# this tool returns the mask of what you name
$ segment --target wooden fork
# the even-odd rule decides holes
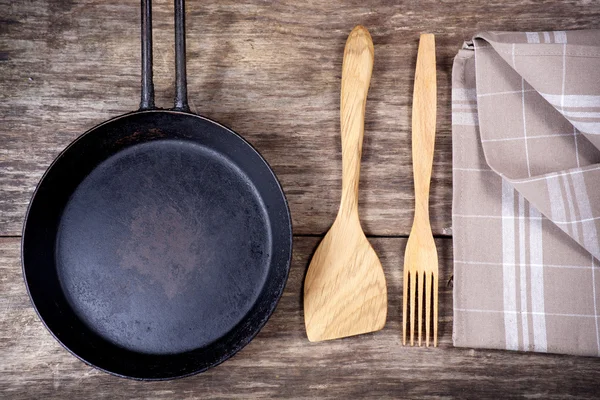
[[[418,343],[421,347],[423,297],[425,297],[425,314],[426,345],[429,346],[431,318],[431,301],[433,284],[433,345],[437,347],[438,291],[438,258],[429,219],[429,193],[435,138],[436,116],[436,77],[435,40],[433,34],[421,34],[420,39],[416,67],[413,99],[412,122],[412,149],[415,195],[415,211],[413,224],[405,251],[403,291],[403,344],[406,345],[407,316],[407,304],[410,297],[410,344],[414,346],[414,331],[415,319],[418,319]],[[415,315],[415,299],[418,292],[418,313]],[[407,296],[409,282],[411,296]]]

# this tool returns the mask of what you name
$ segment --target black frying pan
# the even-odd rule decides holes
[[[43,176],[32,198],[25,221],[22,243],[22,258],[25,281],[34,306],[47,328],[64,347],[88,364],[117,375],[140,379],[168,379],[200,372],[218,364],[236,353],[256,335],[272,313],[281,295],[288,275],[292,241],[290,213],[284,194],[271,168],[253,147],[234,132],[215,122],[189,112],[186,94],[184,0],[175,0],[176,98],[174,110],[159,110],[154,107],[152,76],[151,7],[148,0],[142,0],[142,98],[140,110],[102,123],[79,137],[60,154]]]

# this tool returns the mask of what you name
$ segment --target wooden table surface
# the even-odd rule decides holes
[[[452,276],[450,83],[452,59],[464,41],[480,30],[554,30],[600,28],[600,4],[597,0],[492,2],[423,0],[402,1],[372,0],[270,1],[187,1],[189,99],[192,110],[233,128],[257,147],[278,174],[290,203],[294,227],[294,253],[289,282],[274,315],[255,340],[229,361],[203,374],[168,382],[139,382],[110,376],[85,365],[65,351],[47,332],[32,309],[22,279],[20,265],[20,236],[24,213],[33,190],[45,169],[63,148],[84,131],[109,118],[136,109],[139,103],[139,0],[0,0],[0,295],[0,398],[149,398],[240,398],[263,397],[340,398],[375,397],[412,398],[421,396],[565,398],[569,395],[592,398],[600,395],[600,360],[593,358],[452,348]],[[314,248],[335,217],[340,194],[341,168],[338,109],[343,48],[348,32],[358,23],[370,29],[375,45],[375,66],[368,100],[360,195],[361,221],[382,261],[388,282],[389,302],[388,323],[382,332],[312,345],[305,337],[301,299],[302,281]],[[410,146],[411,97],[418,36],[423,31],[436,33],[438,66],[438,132],[432,184],[431,218],[440,256],[440,347],[433,349],[401,347],[402,258],[412,218],[413,197]],[[157,104],[169,108],[174,92],[172,1],[161,0],[154,3],[154,58]]]

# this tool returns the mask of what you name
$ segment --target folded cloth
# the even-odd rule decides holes
[[[454,346],[590,355],[600,356],[600,234],[600,30],[560,32],[483,32],[465,44],[454,60],[452,99],[453,151],[454,315]]]

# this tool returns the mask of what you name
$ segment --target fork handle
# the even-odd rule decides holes
[[[429,226],[429,192],[435,141],[436,115],[436,93],[437,89],[436,80],[435,40],[433,34],[421,34],[420,39],[416,65],[412,114],[412,148],[415,194],[415,221],[422,218]]]

